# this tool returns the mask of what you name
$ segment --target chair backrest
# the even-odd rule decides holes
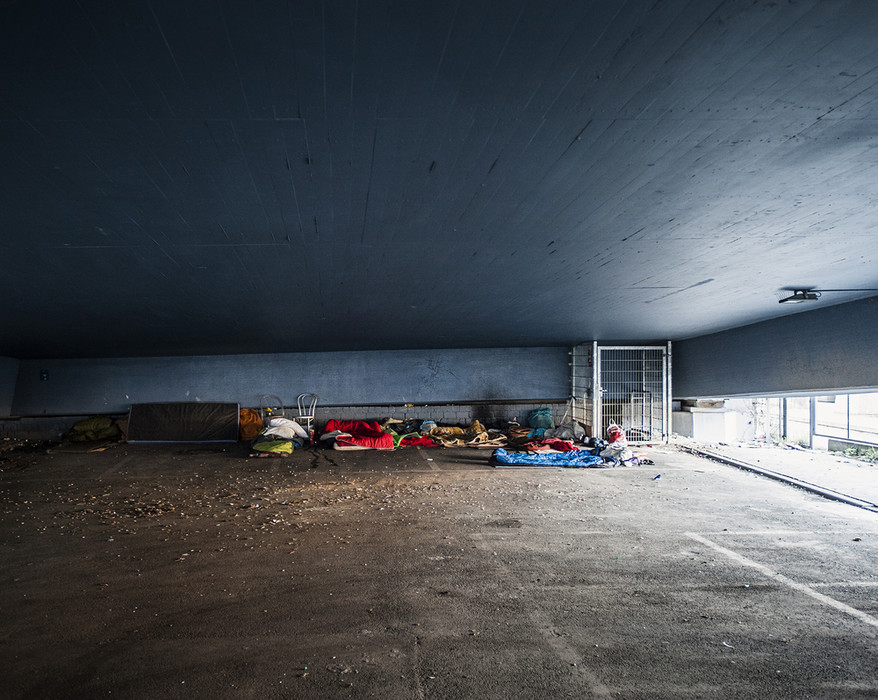
[[[268,426],[268,420],[273,417],[284,417],[283,401],[278,396],[266,394],[261,396],[260,403],[260,414],[263,421],[264,425]]]
[[[299,417],[307,417],[314,418],[316,405],[318,400],[318,396],[311,393],[303,393],[298,396],[297,403],[298,413]]]

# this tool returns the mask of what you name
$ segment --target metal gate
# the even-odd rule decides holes
[[[668,438],[670,422],[670,342],[665,346],[625,346],[597,347],[595,370],[595,385],[599,388],[595,393],[595,425],[600,426],[600,436],[605,436],[610,423],[615,423],[625,430],[628,441],[633,443],[657,441],[664,441]]]
[[[589,435],[595,435],[593,407],[594,387],[594,360],[596,343],[585,343],[573,347],[570,352],[571,360],[571,382],[572,394],[571,399],[573,420],[581,424]]]
[[[667,441],[670,432],[671,378],[671,342],[664,346],[600,346],[595,342],[574,347],[571,353],[574,418],[582,422],[595,437],[605,437],[607,429],[613,422],[623,428],[630,443]]]

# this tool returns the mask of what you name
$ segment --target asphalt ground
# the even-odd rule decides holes
[[[117,445],[22,447],[0,453],[0,616],[0,697],[13,698],[878,698],[878,515],[668,447],[645,450],[655,465],[606,469],[494,469],[488,465],[489,450],[408,448],[386,453],[302,449],[288,458],[248,459],[244,446]]]

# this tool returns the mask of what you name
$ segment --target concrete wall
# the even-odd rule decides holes
[[[442,425],[467,425],[474,420],[478,420],[487,427],[502,427],[514,419],[522,426],[528,425],[527,418],[532,410],[550,408],[556,424],[571,420],[568,410],[569,402],[560,400],[550,400],[538,402],[507,402],[429,405],[417,404],[412,405],[354,406],[345,406],[317,407],[317,422],[322,423],[331,418],[350,420],[381,420],[388,417],[404,420],[414,419],[433,420]]]
[[[258,406],[262,394],[274,394],[291,406],[300,392],[318,393],[322,405],[450,403],[471,401],[565,399],[570,395],[567,347],[557,348],[496,348],[484,349],[309,353],[258,355],[21,361],[12,409],[16,415],[33,416],[125,412],[132,403],[179,401],[233,401],[245,406]]]
[[[764,396],[775,393],[840,393],[878,387],[878,296],[856,302],[817,309],[718,333],[675,342],[674,347],[673,382],[674,396],[681,398],[745,396],[750,395]]]
[[[673,411],[672,416],[672,432],[677,435],[692,438],[699,442],[709,443],[730,442],[738,440],[739,426],[738,414],[722,409],[702,409],[693,408],[683,411]]]
[[[19,360],[5,357],[0,357],[0,417],[11,415],[13,400],[19,368]]]

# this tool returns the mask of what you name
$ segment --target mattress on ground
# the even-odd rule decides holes
[[[353,444],[339,444],[334,438],[332,446],[332,449],[340,451],[357,451],[370,450],[374,448],[365,446],[361,446]]]
[[[127,441],[132,443],[143,442],[237,442],[239,437],[239,405],[235,403],[207,402],[173,402],[169,403],[151,403],[133,404],[130,408]]]
[[[538,453],[510,452],[500,447],[491,454],[490,463],[495,467],[514,466],[526,466],[543,467],[548,466],[577,468],[585,467],[602,468],[613,465],[605,463],[603,458],[587,450],[576,450],[554,453]]]

